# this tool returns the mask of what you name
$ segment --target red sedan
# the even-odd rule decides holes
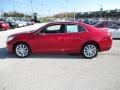
[[[108,28],[115,29],[119,27],[120,27],[120,22],[116,21],[103,21],[96,23],[94,26],[98,28]]]
[[[82,54],[85,58],[89,58],[89,59],[97,56],[98,52],[106,51],[110,49],[111,49],[112,44],[112,40],[111,33],[106,31],[99,30],[99,29],[86,24],[74,22],[56,22],[54,23],[50,23],[44,26],[33,32],[30,32],[18,34],[12,35],[8,37],[7,44],[8,51],[15,54],[17,56],[21,58],[24,58],[28,56],[32,53],[72,53],[78,53]]]
[[[7,23],[5,22],[0,20],[0,30],[5,30],[10,29],[10,27],[9,23]]]

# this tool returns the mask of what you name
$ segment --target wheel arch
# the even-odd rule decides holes
[[[19,41],[15,43],[12,48],[14,54],[15,51],[16,50],[14,50],[16,45],[20,43],[26,44],[29,48],[31,53],[32,51],[32,50],[29,44],[23,41]]]
[[[81,50],[82,52],[83,47],[88,44],[95,44],[97,47],[99,52],[100,52],[100,48],[99,44],[95,41],[90,41],[86,42],[82,45]]]

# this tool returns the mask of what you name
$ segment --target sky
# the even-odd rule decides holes
[[[39,16],[46,16],[53,15],[58,13],[69,12],[73,12],[75,10],[77,12],[87,12],[96,11],[100,10],[100,7],[103,7],[103,10],[117,9],[116,8],[120,9],[120,0],[4,0],[0,0],[0,14],[1,12],[14,11],[14,10],[17,11],[22,12],[27,14],[31,14],[33,12],[37,12]],[[31,6],[31,1],[32,1],[32,5]]]

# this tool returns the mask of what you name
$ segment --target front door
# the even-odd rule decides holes
[[[54,52],[52,53],[59,52],[60,52],[60,45],[61,39],[60,41],[61,33],[62,33],[61,30],[62,25],[51,25],[49,26],[48,26],[42,30],[41,31],[39,34],[34,37],[31,41],[31,46],[33,50],[34,53],[45,53],[43,52],[47,53],[51,52],[50,53]]]

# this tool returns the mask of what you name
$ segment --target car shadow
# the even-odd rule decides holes
[[[120,38],[113,38],[113,40],[120,40]]]
[[[33,54],[28,57],[29,58],[34,58],[47,59],[86,59],[84,57],[79,54]],[[10,54],[7,50],[6,48],[0,48],[0,59],[15,59],[19,57],[17,57],[13,54]]]

